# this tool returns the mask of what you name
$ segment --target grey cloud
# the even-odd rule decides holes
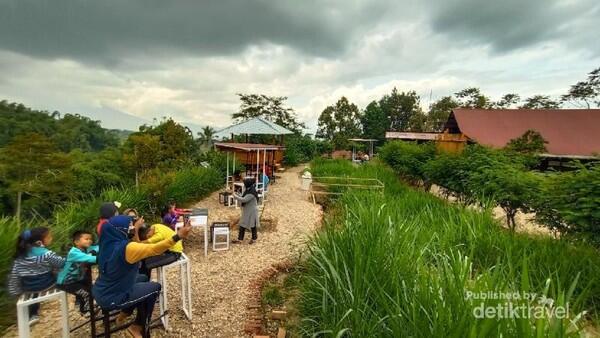
[[[475,42],[490,45],[495,52],[506,52],[554,38],[563,37],[569,33],[569,26],[581,19],[588,11],[598,5],[588,0],[578,1],[518,0],[487,1],[473,0],[451,0],[442,2],[435,6],[431,20],[431,25],[435,31],[445,34],[455,41],[471,43]]]
[[[309,55],[334,57],[346,49],[355,33],[389,15],[388,0],[374,4],[368,1],[352,3],[314,0],[304,1],[278,1],[256,0],[240,1],[230,0],[208,1],[185,0],[173,2],[158,0],[103,0],[99,1],[83,0],[0,0],[0,48],[41,58],[70,58],[88,63],[118,64],[129,61],[134,62],[137,57],[148,56],[163,58],[182,55],[205,56],[237,54],[250,45],[271,43],[289,46]]]

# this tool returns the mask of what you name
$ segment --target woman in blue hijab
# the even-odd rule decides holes
[[[122,321],[137,309],[135,322],[126,330],[135,337],[142,337],[142,327],[148,330],[148,326],[156,300],[161,289],[161,285],[156,282],[139,282],[138,275],[138,263],[145,258],[162,254],[178,241],[188,236],[191,226],[188,221],[173,237],[154,244],[139,243],[131,241],[136,229],[133,225],[132,218],[128,216],[123,215],[110,218],[103,228],[99,244],[98,265],[100,274],[92,290],[95,299],[102,309],[107,310],[120,309],[121,313],[118,320]]]

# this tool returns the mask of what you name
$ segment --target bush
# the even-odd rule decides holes
[[[385,144],[379,151],[379,155],[383,161],[389,165],[399,174],[404,178],[413,184],[419,184],[419,182],[425,180],[424,169],[425,164],[435,156],[435,149],[434,145],[429,143],[420,145],[415,143],[411,143],[402,141],[393,141]]]
[[[577,171],[549,174],[542,187],[542,191],[537,200],[536,213],[537,220],[551,229],[567,236],[593,242],[596,246],[600,246],[600,163],[588,167],[581,166]]]
[[[301,136],[297,135],[291,135],[286,138],[285,144],[286,148],[284,154],[284,163],[290,166],[294,166],[300,163],[305,163],[310,161],[314,158],[327,152],[331,152],[332,147],[330,143],[325,141],[314,140],[308,135]]]

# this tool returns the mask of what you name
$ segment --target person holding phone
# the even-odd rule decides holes
[[[255,180],[247,177],[244,181],[245,190],[242,196],[234,193],[233,197],[242,204],[242,212],[239,224],[238,239],[231,242],[237,245],[243,241],[246,230],[251,230],[252,236],[249,244],[253,244],[257,239],[257,228],[259,224],[258,209],[258,193],[256,190]]]
[[[136,320],[127,330],[134,337],[142,337],[142,328],[149,330],[149,324],[155,303],[162,286],[156,282],[140,282],[138,272],[139,262],[145,258],[161,254],[189,235],[191,224],[187,222],[171,237],[152,244],[136,242],[131,240],[136,234],[137,230],[131,217],[123,215],[110,218],[103,228],[99,244],[98,266],[100,274],[93,287],[92,292],[98,304],[105,310],[122,310],[117,320],[117,324],[121,323],[136,310]]]

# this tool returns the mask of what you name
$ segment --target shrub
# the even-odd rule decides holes
[[[413,184],[417,184],[425,179],[424,172],[424,165],[435,156],[435,152],[434,145],[429,143],[420,145],[415,143],[411,143],[402,141],[394,141],[386,144],[380,148],[379,156],[399,174],[404,178]]]
[[[577,171],[550,174],[542,187],[542,192],[537,200],[536,213],[536,218],[551,229],[575,238],[593,242],[596,246],[600,246],[600,164],[596,164],[589,167],[581,166]]]
[[[476,171],[469,174],[468,185],[473,193],[477,196],[477,200],[482,204],[492,202],[498,205],[505,211],[507,218],[507,224],[510,229],[514,231],[516,227],[515,216],[518,211],[529,212],[533,209],[533,204],[540,193],[540,177],[534,173],[529,171],[519,169],[512,165],[502,164]]]

